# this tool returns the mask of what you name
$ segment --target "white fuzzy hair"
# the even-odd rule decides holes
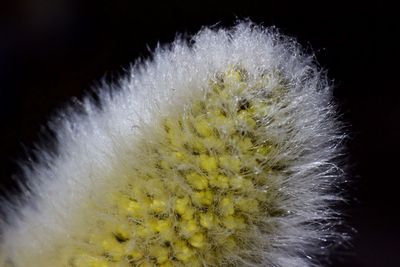
[[[84,225],[80,218],[80,207],[88,198],[100,200],[102,194],[120,182],[110,178],[114,175],[118,166],[129,165],[129,161],[135,158],[135,143],[143,136],[142,125],[151,125],[162,114],[175,107],[180,106],[198,90],[203,90],[216,75],[231,66],[239,66],[246,70],[248,77],[258,77],[263,73],[278,73],[287,83],[289,101],[283,109],[271,111],[272,116],[264,121],[266,130],[283,144],[274,157],[289,163],[281,176],[279,205],[287,211],[287,215],[267,218],[277,227],[261,237],[268,241],[269,246],[256,252],[263,257],[260,266],[320,266],[319,255],[326,255],[332,242],[340,239],[334,228],[338,214],[330,208],[339,198],[336,187],[343,177],[335,162],[341,152],[343,135],[332,99],[332,87],[316,64],[313,56],[305,53],[294,40],[281,35],[276,30],[253,25],[249,22],[241,22],[231,29],[204,28],[189,42],[178,40],[168,47],[157,48],[152,59],[136,64],[126,77],[122,78],[118,84],[98,89],[98,102],[89,97],[60,113],[50,124],[56,131],[57,153],[49,153],[43,147],[37,155],[39,161],[23,167],[24,175],[27,179],[23,196],[17,200],[1,203],[7,216],[1,223],[0,266],[55,266],[40,259],[48,250],[62,243],[78,225]]]

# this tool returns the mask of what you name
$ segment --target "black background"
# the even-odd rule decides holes
[[[73,97],[80,97],[89,89],[98,85],[100,80],[115,81],[138,57],[148,57],[158,42],[162,44],[173,41],[177,33],[188,35],[195,33],[204,25],[232,26],[237,18],[247,18],[267,26],[276,25],[283,33],[297,38],[307,50],[316,54],[321,67],[326,68],[335,85],[335,96],[350,134],[348,145],[350,182],[348,192],[348,202],[343,208],[346,214],[346,222],[357,230],[351,245],[344,252],[336,253],[332,258],[334,266],[400,266],[396,256],[400,248],[399,243],[398,192],[396,181],[400,176],[396,174],[399,145],[399,108],[394,76],[388,75],[389,65],[383,63],[381,59],[390,46],[386,46],[390,41],[384,30],[383,17],[380,13],[381,5],[327,3],[321,0],[318,4],[303,2],[296,4],[280,1],[244,1],[237,3],[216,3],[181,1],[157,3],[150,1],[140,2],[123,0],[87,2],[70,0],[20,0],[0,3],[0,169],[0,184],[4,192],[12,192],[15,187],[14,174],[18,173],[17,161],[26,158],[26,154],[46,129],[46,121]]]

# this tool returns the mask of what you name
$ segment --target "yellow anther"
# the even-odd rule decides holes
[[[200,260],[198,256],[196,255],[194,255],[190,257],[187,262],[190,263],[189,267],[203,267],[204,265]]]
[[[224,114],[223,110],[217,107],[214,107],[212,108],[207,111],[207,115],[210,120],[212,121],[215,119],[213,118],[222,117],[226,118]]]
[[[142,263],[138,266],[141,267],[154,267],[153,264],[147,261]]]
[[[216,116],[211,118],[212,122],[216,129],[218,129],[220,133],[224,134],[226,137],[226,135],[230,135],[234,133],[236,129],[235,128],[234,121],[222,115],[216,115]]]
[[[160,213],[165,211],[167,206],[166,202],[162,200],[158,199],[154,199],[150,205],[150,209],[155,212]]]
[[[221,104],[228,100],[232,95],[230,91],[226,86],[222,84],[218,84],[213,93],[207,96],[208,98],[206,103],[207,113],[209,113],[214,110],[221,108],[222,106]]]
[[[233,216],[229,216],[224,218],[223,218],[222,222],[225,227],[229,229],[234,229],[236,228],[236,224]]]
[[[175,147],[181,147],[183,144],[183,135],[181,130],[179,129],[174,129],[170,131],[169,131],[168,135],[168,139],[172,146]]]
[[[205,246],[206,242],[205,237],[203,233],[196,233],[189,239],[189,243],[194,247],[199,248],[203,248]]]
[[[124,245],[123,245],[117,241],[116,240],[114,236],[110,236],[109,238],[105,239],[101,242],[101,244],[105,253],[109,254],[113,259],[114,260],[118,261],[122,259],[125,253],[125,250]]]
[[[223,215],[225,215],[225,216],[234,214],[234,205],[232,199],[229,197],[225,197],[220,201],[219,206],[220,210]]]
[[[213,200],[213,194],[210,190],[206,190],[206,191],[195,192],[192,196],[192,201],[198,205],[207,205],[207,206],[212,204]]]
[[[260,154],[260,155],[264,156],[268,154],[272,151],[272,146],[270,145],[264,145],[262,146],[261,146],[256,149],[256,153]]]
[[[180,215],[182,215],[187,212],[187,211],[189,208],[189,198],[187,197],[183,197],[185,198],[179,198],[175,200],[175,208],[176,212]]]
[[[245,179],[244,178],[240,176],[235,176],[237,177],[233,177],[229,180],[229,184],[231,188],[235,190],[240,189],[242,189],[243,188],[245,183]]]
[[[249,151],[253,146],[253,144],[250,138],[247,137],[245,138],[244,139],[239,141],[238,146],[242,153],[245,153]]]
[[[219,163],[221,167],[227,170],[230,170],[237,173],[238,172],[240,171],[241,166],[241,162],[239,158],[229,155],[224,155],[219,157]]]
[[[238,115],[239,120],[241,124],[245,124],[245,125],[248,129],[254,129],[256,125],[256,121],[252,118],[251,113],[246,111],[240,111]]]
[[[168,248],[161,246],[157,245],[153,245],[151,249],[150,255],[156,258],[157,263],[160,264],[164,263],[168,260],[169,256],[169,252]]]
[[[203,143],[206,148],[210,150],[222,152],[224,149],[225,151],[225,146],[224,142],[220,139],[213,136],[209,136],[211,137],[204,138],[204,139]]]
[[[199,135],[204,136],[202,137],[207,137],[212,135],[213,133],[213,129],[210,125],[208,121],[204,118],[201,118],[195,121],[194,126]]]
[[[194,209],[190,207],[190,208],[187,209],[185,213],[181,215],[182,219],[187,220],[189,220],[193,218],[195,211]]]
[[[195,220],[189,220],[187,221],[182,221],[180,225],[180,229],[182,234],[186,237],[188,237],[192,236],[192,235],[200,230],[198,225],[197,224]]]
[[[200,153],[204,153],[206,151],[206,147],[204,146],[203,139],[201,138],[196,137],[192,137],[188,142],[191,147],[192,147],[194,151]]]
[[[233,177],[229,180],[229,184],[232,189],[237,190],[250,191],[254,190],[254,185],[252,181],[248,179],[246,179],[240,176],[235,176],[237,177]]]
[[[132,260],[137,261],[141,259],[144,255],[143,251],[142,251],[138,249],[134,249],[129,252],[126,254],[132,258]]]
[[[151,227],[148,227],[143,225],[139,225],[136,230],[136,232],[135,232],[138,237],[144,238],[148,238],[149,236],[153,234],[153,233],[150,228]]]
[[[180,152],[174,152],[173,155],[173,159],[177,161],[182,161],[186,160],[186,155],[184,153]]]
[[[243,182],[243,189],[249,191],[253,191],[254,189],[254,185],[252,181],[248,179],[244,179]]]
[[[170,220],[166,219],[164,220],[157,220],[156,223],[155,230],[158,232],[163,232],[169,230],[172,226],[172,222]]]
[[[211,84],[211,88],[214,94],[218,94],[220,92],[224,89],[222,85],[221,87],[221,84],[216,82],[214,82]]]
[[[225,73],[224,79],[224,83],[226,87],[235,88],[240,88],[243,82],[242,81],[242,77],[239,71],[232,69]]]
[[[227,176],[223,175],[217,175],[216,180],[216,186],[222,189],[227,189],[229,186],[229,178]]]
[[[125,239],[129,239],[130,237],[131,232],[131,228],[129,224],[125,223],[118,223],[115,231],[115,235],[120,238]]]
[[[143,212],[138,202],[134,200],[131,200],[127,197],[121,195],[121,196],[116,198],[116,201],[121,211],[121,212],[134,217],[141,217],[143,216]]]
[[[145,188],[144,187],[145,191],[146,192],[142,192],[142,194],[143,196],[143,193],[154,192],[159,192],[163,191],[164,187],[164,184],[162,180],[157,178],[151,178],[144,182]]]
[[[208,186],[208,181],[206,177],[202,176],[197,173],[193,172],[190,172],[186,177],[187,182],[196,189],[198,190],[202,190],[207,188]]]
[[[205,228],[207,229],[211,229],[214,225],[215,223],[215,219],[213,214],[211,213],[203,213],[201,214],[200,215],[200,225]]]
[[[217,161],[215,157],[206,155],[207,154],[201,154],[200,157],[200,164],[201,168],[207,171],[208,172],[212,172],[216,170],[217,168]]]
[[[144,211],[139,203],[135,201],[131,201],[128,206],[127,211],[130,213],[127,213],[133,217],[138,218],[142,218],[145,214],[146,212]]]
[[[159,267],[173,267],[174,266],[172,262],[170,261],[166,261],[168,262],[165,262],[159,265]]]
[[[255,199],[245,198],[241,198],[237,200],[235,204],[236,204],[237,208],[241,210],[242,211],[251,213],[258,212],[259,210],[259,204],[257,200]]]
[[[114,237],[110,236],[109,238],[103,240],[101,243],[102,246],[105,251],[109,251],[110,250],[116,246],[118,246],[118,242],[116,241]]]
[[[158,232],[160,236],[166,240],[170,240],[172,239],[174,235],[173,224],[171,220],[167,219],[163,220],[158,220],[156,225],[155,228],[156,232]]]
[[[227,228],[232,230],[233,229],[243,229],[245,226],[245,222],[243,218],[235,216],[230,215],[228,216],[223,218],[222,221],[223,225]]]
[[[227,176],[223,175],[218,175],[216,176],[210,176],[210,185],[223,189],[227,189],[229,186],[229,178]]]
[[[179,260],[185,263],[189,262],[193,254],[194,253],[192,249],[190,249],[187,245],[185,241],[179,241],[175,243],[174,246],[175,257]]]
[[[214,102],[220,101],[223,100],[228,100],[230,98],[231,94],[232,93],[228,90],[222,90],[217,93],[219,94],[210,97],[210,100],[214,100]]]

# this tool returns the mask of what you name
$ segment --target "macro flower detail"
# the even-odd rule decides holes
[[[335,163],[340,154],[343,135],[332,99],[332,89],[311,56],[304,53],[295,41],[281,35],[275,30],[253,25],[249,22],[241,22],[231,29],[205,28],[195,35],[192,42],[177,40],[170,46],[156,50],[152,59],[137,65],[116,85],[98,90],[99,103],[89,97],[61,115],[62,120],[54,120],[58,150],[54,156],[43,151],[38,154],[40,161],[24,168],[28,183],[26,189],[27,198],[20,204],[7,204],[8,216],[2,224],[0,248],[0,266],[66,266],[70,267],[187,266],[318,266],[317,256],[328,254],[328,245],[339,238],[333,227],[339,218],[330,205],[339,199],[334,190],[342,175]]]

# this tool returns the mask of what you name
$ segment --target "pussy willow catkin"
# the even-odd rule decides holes
[[[209,266],[319,266],[316,256],[327,254],[329,245],[338,236],[334,229],[338,213],[331,210],[331,203],[339,199],[334,189],[342,175],[335,163],[339,154],[343,137],[332,101],[332,90],[324,75],[315,64],[313,56],[305,54],[295,41],[281,35],[277,31],[242,22],[231,29],[205,28],[189,43],[179,40],[167,47],[157,49],[151,59],[138,64],[117,84],[97,90],[99,102],[88,97],[64,112],[51,123],[56,130],[57,154],[52,154],[43,149],[38,153],[39,161],[23,168],[28,181],[25,190],[26,199],[2,204],[8,215],[1,225],[0,266],[15,267],[48,267]]]

